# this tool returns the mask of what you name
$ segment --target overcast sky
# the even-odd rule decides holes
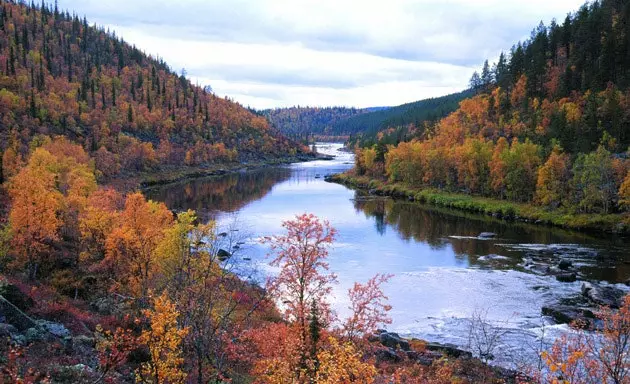
[[[59,0],[59,7],[87,16],[89,22],[109,27],[126,40],[148,53],[163,58],[174,70],[186,69],[190,78],[201,85],[210,85],[219,96],[227,95],[245,105],[262,108],[298,105],[325,106],[339,105],[361,107],[394,105],[456,92],[465,88],[473,71],[480,68],[486,58],[495,59],[502,50],[508,50],[514,43],[527,37],[532,29],[542,20],[547,24],[553,18],[562,21],[568,12],[573,12],[583,4],[584,0],[376,0],[178,0]]]

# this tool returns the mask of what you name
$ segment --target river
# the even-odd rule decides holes
[[[319,144],[318,151],[337,156],[333,161],[317,161],[231,174],[221,177],[196,180],[164,186],[147,191],[148,198],[165,202],[170,209],[195,209],[203,220],[215,220],[220,227],[232,228],[242,242],[238,247],[242,262],[248,264],[246,277],[259,281],[275,271],[267,265],[267,249],[256,241],[263,236],[282,233],[281,222],[305,212],[327,219],[339,232],[330,254],[330,267],[339,277],[331,301],[341,318],[347,311],[346,293],[355,281],[363,282],[377,273],[387,273],[395,276],[383,287],[393,308],[390,313],[393,321],[386,329],[406,336],[469,347],[470,320],[474,313],[479,314],[501,334],[500,345],[495,352],[497,364],[514,367],[522,363],[534,363],[542,341],[548,343],[568,329],[563,325],[556,325],[540,315],[543,304],[580,292],[581,282],[559,283],[554,277],[537,274],[525,267],[522,260],[531,252],[544,251],[553,258],[569,258],[580,273],[581,278],[620,283],[630,277],[630,246],[626,239],[608,235],[592,235],[521,223],[510,223],[492,218],[423,206],[419,204],[372,197],[336,184],[324,182],[324,176],[352,168],[354,155],[340,151],[341,144]],[[478,238],[481,232],[497,233],[493,239]]]

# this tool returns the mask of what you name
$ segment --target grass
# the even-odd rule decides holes
[[[331,176],[328,180],[355,188],[368,190],[377,195],[389,196],[399,199],[407,199],[434,206],[447,208],[491,216],[508,220],[515,220],[556,226],[570,229],[586,231],[600,231],[620,233],[629,233],[629,227],[630,217],[626,214],[594,214],[576,213],[563,209],[550,210],[546,208],[526,203],[519,203],[458,193],[452,193],[433,189],[415,188],[399,183],[391,183],[362,176],[357,176],[344,173]]]

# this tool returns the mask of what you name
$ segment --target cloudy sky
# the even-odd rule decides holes
[[[190,78],[201,85],[210,85],[219,96],[227,95],[245,105],[261,108],[301,105],[323,106],[338,105],[362,107],[394,105],[456,92],[465,88],[474,70],[479,69],[486,58],[495,59],[502,50],[507,50],[516,42],[527,37],[532,29],[542,20],[547,23],[553,18],[563,20],[567,13],[577,10],[585,1],[579,0],[271,0],[59,0],[59,7],[87,15],[88,21],[110,28],[126,40],[150,54],[162,57],[174,70],[186,69]]]

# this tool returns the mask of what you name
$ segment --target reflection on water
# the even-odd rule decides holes
[[[291,170],[287,168],[270,168],[244,172],[234,173],[223,176],[199,179],[150,189],[145,193],[150,199],[164,202],[170,209],[183,210],[195,210],[200,218],[206,221],[214,218],[218,212],[233,212],[237,211],[250,202],[261,199],[270,192],[273,186],[290,178]]]
[[[452,249],[454,257],[464,262],[469,266],[497,269],[519,268],[519,264],[527,253],[527,249],[520,250],[505,246],[507,244],[578,244],[595,249],[589,260],[584,260],[581,266],[581,271],[586,278],[614,282],[624,282],[630,275],[630,254],[627,239],[610,235],[602,236],[516,222],[510,223],[485,216],[383,198],[368,196],[361,192],[355,192],[354,205],[355,209],[374,221],[374,230],[382,236],[388,230],[395,230],[402,240],[429,244],[435,251],[447,248]],[[498,235],[493,239],[478,239],[480,232],[492,232]],[[504,255],[509,257],[493,259],[494,263],[488,264],[487,255]]]

